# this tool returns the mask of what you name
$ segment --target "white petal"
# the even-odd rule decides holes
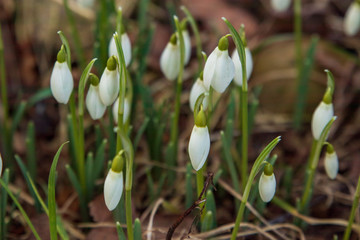
[[[131,50],[131,43],[127,33],[123,33],[121,36],[121,43],[123,51],[126,67],[130,63],[132,55]],[[118,57],[118,59],[120,59],[117,53],[117,50],[115,42],[114,37],[112,37],[109,44],[109,57],[114,56]]]
[[[117,69],[110,71],[106,67],[101,77],[99,85],[100,93],[100,97],[104,105],[107,106],[113,104],[117,97],[119,93],[119,75]]]
[[[268,176],[263,173],[262,174],[259,181],[259,193],[261,198],[264,202],[268,202],[271,201],[275,193],[276,189],[276,182],[275,175],[273,174],[270,176]]]
[[[345,15],[344,24],[344,30],[347,35],[352,36],[356,34],[359,30],[360,26],[360,4],[354,1],[349,7]]]
[[[104,183],[104,195],[105,203],[110,212],[111,211],[114,210],[118,204],[121,198],[123,190],[123,172],[117,173],[110,169]]]
[[[125,98],[124,101],[124,107],[123,120],[124,125],[128,119],[129,119],[131,106],[128,98]],[[117,98],[114,104],[112,109],[113,113],[114,122],[117,123],[118,121],[118,112],[119,102],[119,98]]]
[[[218,57],[215,68],[214,75],[212,79],[211,85],[214,89],[216,91],[220,93],[224,92],[231,82],[234,77],[235,73],[234,63],[233,62],[229,56],[227,51],[220,51],[221,53]]]
[[[55,99],[60,103],[68,104],[67,103],[71,95],[73,88],[73,78],[71,73],[66,62],[60,63],[57,60],[56,62],[53,69],[50,80],[50,85],[52,93]]]
[[[285,11],[289,8],[291,1],[289,0],[271,0],[271,5],[273,9],[277,12],[281,12]]]
[[[178,76],[180,69],[180,50],[178,45],[174,45],[170,43],[169,42],[162,53],[160,60],[160,66],[163,73],[166,77],[167,79],[172,80],[176,80],[174,79]]]
[[[321,102],[315,110],[312,117],[312,121],[311,125],[312,129],[312,132],[314,139],[318,140],[324,128],[334,115],[333,104],[327,104],[322,101]]]
[[[81,6],[87,8],[91,8],[94,4],[94,0],[77,0],[77,3]]]
[[[234,64],[235,70],[235,74],[234,79],[235,83],[239,86],[242,86],[242,66],[237,50],[235,49],[232,54],[232,59]],[[252,73],[253,68],[253,64],[252,55],[250,49],[246,47],[245,49],[246,59],[246,67],[247,81],[249,81],[249,79]]]
[[[99,90],[99,86],[94,86],[90,84],[90,85],[86,98],[86,106],[92,119],[95,120],[99,119],[104,115],[106,108],[106,107],[102,102],[100,98]]]
[[[3,162],[1,154],[0,155],[0,178],[2,174]]]
[[[339,166],[338,158],[336,152],[330,153],[330,154],[326,152],[325,157],[325,164],[324,162],[326,172],[329,178],[331,179],[335,179],[337,175]]]
[[[188,31],[186,30],[185,30],[181,33],[183,33],[184,44],[185,50],[185,56],[184,63],[185,65],[189,63],[191,55],[191,39]]]
[[[210,139],[209,132],[207,126],[203,127],[197,127],[196,124],[193,128],[190,138],[188,148],[188,150],[190,158],[193,168],[197,171],[202,168],[208,156],[210,148]]]
[[[200,95],[207,92],[207,91],[205,88],[203,81],[198,78],[192,87],[191,91],[190,92],[190,97],[189,101],[191,110],[194,111],[194,109],[196,101]],[[203,103],[203,109],[206,110],[208,106],[208,101],[209,97],[207,94],[203,100],[202,105]]]
[[[210,89],[210,87],[213,79],[215,75],[215,70],[219,54],[220,55],[221,55],[221,51],[220,51],[217,46],[212,53],[208,57],[204,67],[203,76],[204,85],[208,92]]]

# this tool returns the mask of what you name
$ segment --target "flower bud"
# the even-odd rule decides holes
[[[160,66],[161,70],[167,79],[171,80],[175,80],[179,73],[180,69],[180,49],[177,38],[176,34],[173,34],[171,37],[169,42],[162,53],[160,60]]]
[[[349,7],[345,15],[344,24],[344,32],[349,36],[354,36],[359,31],[360,25],[360,3],[357,1],[353,1],[353,2]]]
[[[50,81],[50,85],[51,91],[55,99],[60,103],[67,104],[73,90],[73,78],[69,68],[66,61],[66,53],[64,48],[62,45],[61,49],[58,54],[51,76]]]
[[[196,101],[201,94],[206,93],[207,93],[207,90],[206,90],[202,79],[199,77],[195,82],[192,87],[190,93],[189,101],[191,110],[194,111],[194,106],[195,108]],[[203,109],[206,110],[208,106],[209,97],[210,96],[206,95],[203,100],[202,103]]]
[[[104,114],[106,109],[106,107],[102,102],[100,97],[99,88],[99,80],[97,76],[93,74],[90,74],[89,77],[90,84],[88,92],[86,98],[86,106],[91,117],[94,120],[100,119]]]
[[[128,98],[126,97],[125,96],[124,103],[123,121],[123,125],[124,124],[128,121],[130,115],[131,103],[130,103]],[[119,99],[118,97],[114,104],[112,108],[113,116],[115,124],[116,123],[118,123],[118,115],[119,103]]]
[[[327,150],[325,154],[325,163],[324,161],[325,170],[329,178],[333,180],[334,179],[336,178],[338,172],[339,164],[337,155],[332,145],[330,144],[327,145]]]
[[[322,101],[315,110],[312,117],[311,128],[312,126],[312,132],[314,139],[318,140],[323,130],[327,124],[332,118],[334,115],[333,105],[331,101],[331,92],[329,88],[326,92]]]
[[[235,73],[234,63],[229,56],[228,51],[228,40],[226,37],[222,37],[220,40],[218,45],[208,58],[205,64],[204,71],[204,85],[207,90],[209,90],[211,85],[214,89],[214,90],[220,93],[224,92],[225,90],[231,82],[234,77]]]
[[[117,155],[114,159],[112,163],[112,166],[107,175],[105,180],[104,187],[104,195],[105,203],[110,212],[111,211],[114,210],[118,204],[121,198],[123,190],[124,183],[123,182],[123,174],[122,170],[124,161],[122,156]]]
[[[131,43],[129,38],[126,32],[122,32],[121,35],[121,43],[124,56],[125,64],[127,66],[128,66],[131,60],[132,55],[131,50]],[[118,55],[117,49],[114,37],[112,37],[110,42],[109,45],[109,57],[113,56],[117,56],[118,59],[120,59],[120,57]],[[124,31],[123,28],[122,31]]]
[[[107,106],[113,104],[117,97],[119,93],[119,74],[117,70],[117,67],[116,58],[113,56],[109,58],[107,62],[107,66],[104,71],[101,77],[99,87],[100,93],[100,97],[104,105]]]
[[[235,74],[234,79],[235,83],[239,86],[242,86],[242,65],[240,60],[239,55],[236,49],[235,49],[232,54],[232,61],[234,62],[235,70]],[[246,60],[246,69],[247,81],[249,81],[253,68],[253,64],[252,55],[248,47],[245,48]]]
[[[265,202],[270,202],[274,196],[276,189],[276,181],[275,176],[273,172],[273,168],[271,164],[269,163],[267,163],[264,168],[264,170],[260,178],[258,188],[259,186],[259,192],[261,199]]]
[[[286,11],[289,7],[291,2],[291,0],[271,0],[271,6],[274,10],[276,12],[282,12]]]
[[[195,120],[195,124],[192,131],[189,142],[188,149],[189,154],[191,162],[193,167],[196,171],[200,170],[203,166],[208,156],[210,148],[210,137],[207,125],[206,124],[206,117],[204,111],[201,109],[197,115]]]

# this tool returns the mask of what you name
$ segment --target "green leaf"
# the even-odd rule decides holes
[[[139,219],[140,218],[136,218],[134,224],[134,240],[140,240],[142,239],[141,228],[141,223]]]
[[[19,106],[18,106],[14,116],[13,121],[11,128],[11,133],[10,131],[11,136],[14,136],[14,134],[23,116],[25,112],[26,106],[26,102],[24,101],[22,101]]]
[[[84,114],[84,93],[86,85],[86,82],[88,78],[90,72],[92,68],[94,63],[97,59],[95,57],[93,60],[92,59],[88,65],[87,65],[82,74],[79,83],[78,93],[79,99],[79,105],[78,112],[79,110],[79,115],[83,116]]]
[[[5,220],[6,213],[6,209],[8,197],[7,191],[4,191],[1,187],[0,189],[0,239],[5,239],[6,233],[7,232],[6,225],[6,218]],[[5,170],[2,177],[3,180],[6,185],[9,183],[9,169],[5,169]],[[1,180],[1,176],[0,178]]]
[[[214,195],[212,191],[210,190],[208,190],[206,195],[206,199],[205,208],[207,211],[211,211],[212,213],[212,226],[211,224],[210,229],[212,229],[216,227],[216,205]]]
[[[27,107],[31,107],[37,103],[52,96],[52,93],[50,88],[45,88],[38,91],[33,95],[29,99],[27,102]]]
[[[119,222],[116,222],[116,227],[118,235],[119,240],[126,240],[126,237],[121,226]]]
[[[136,136],[134,140],[134,149],[137,149],[138,144],[141,138],[141,137],[146,129],[150,120],[149,117],[145,117],[145,118],[141,126],[137,132]]]
[[[26,147],[27,163],[30,175],[33,179],[36,179],[37,173],[36,155],[35,146],[35,133],[34,124],[31,120],[28,124],[27,130],[26,141]]]
[[[102,143],[101,144],[98,148],[96,152],[95,159],[95,163],[93,171],[94,179],[95,180],[100,177],[100,173],[104,171],[105,153],[105,148],[107,144],[107,139],[103,139]]]
[[[2,179],[0,179],[0,183],[5,190],[11,198],[21,213],[24,218],[25,222],[27,223],[34,235],[37,240],[41,240],[41,239],[35,228],[32,223],[25,211],[17,199],[13,194],[8,187],[6,182]],[[8,170],[9,169],[5,170],[8,171]],[[54,225],[55,227],[57,226],[55,225]],[[7,174],[8,176],[8,173]],[[5,177],[5,174],[4,175]]]
[[[193,185],[193,178],[192,167],[190,163],[188,163],[186,167],[185,187],[185,204],[186,208],[189,208],[193,203],[194,194]]]
[[[211,229],[212,229],[213,221],[213,215],[211,211],[207,211],[207,212],[204,217],[201,225],[201,232],[205,232]]]
[[[87,195],[86,199],[91,199],[93,193],[95,181],[93,172],[94,170],[94,162],[93,153],[91,152],[89,152],[87,156],[85,168],[86,179],[87,189]]]
[[[48,198],[49,218],[50,234],[51,240],[56,240],[57,238],[57,228],[56,230],[57,222],[56,206],[55,191],[55,184],[56,180],[55,178],[56,172],[56,168],[60,155],[61,151],[63,147],[67,142],[66,142],[61,145],[56,154],[53,160],[50,171],[48,182]]]

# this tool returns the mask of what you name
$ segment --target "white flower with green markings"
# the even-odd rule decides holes
[[[224,92],[234,77],[235,73],[235,69],[234,64],[228,53],[228,48],[229,42],[226,36],[223,36],[219,41],[218,45],[208,58],[205,64],[203,78],[204,76],[204,85],[207,90],[209,90],[211,86],[216,91],[220,93]]]
[[[121,198],[123,190],[124,185],[123,178],[123,167],[124,161],[121,151],[113,160],[112,165],[106,177],[104,185],[104,195],[105,203],[110,212],[111,211],[114,210],[118,204]]]
[[[180,69],[180,48],[178,42],[178,40],[176,34],[173,34],[170,39],[170,40],[167,44],[160,58],[160,66],[161,70],[167,79],[171,80],[175,80],[179,73]]]
[[[194,108],[197,100],[200,95],[203,94],[208,93],[204,85],[203,78],[203,73],[201,73],[199,78],[197,78],[197,79],[193,85],[190,92],[189,102],[191,110],[194,111]],[[206,94],[202,102],[203,109],[206,110],[208,106],[209,98],[209,96],[210,95]]]
[[[185,55],[184,63],[185,65],[189,63],[191,55],[191,40],[188,30],[184,29],[182,32],[183,37],[184,41]]]
[[[328,88],[321,102],[317,107],[314,112],[312,118],[311,126],[312,132],[314,139],[319,140],[320,137],[322,132],[326,125],[327,125],[334,115],[334,111],[332,101],[331,91],[330,88]]]
[[[125,97],[124,102],[123,122],[125,124],[128,120],[130,115],[131,103],[128,98],[129,97]],[[119,102],[119,98],[117,98],[117,99],[113,105],[112,109],[114,121],[116,123],[118,123],[118,116]]]
[[[101,77],[99,85],[100,95],[100,97],[102,101],[105,106],[109,106],[114,103],[114,102],[118,96],[119,92],[119,75],[117,65],[117,61],[115,56],[113,56],[109,58],[107,62],[107,66],[104,71]]]
[[[121,32],[122,30],[121,37],[121,44],[124,56],[125,64],[127,67],[131,61],[132,54],[131,51],[131,42],[127,34],[123,28],[122,26]],[[109,57],[114,56],[116,56],[119,60],[121,59],[118,55],[117,49],[114,37],[112,37],[109,44]]]
[[[236,49],[235,49],[232,54],[232,59],[234,63],[235,68],[235,72],[234,81],[238,86],[242,86],[243,81],[242,83],[243,78],[242,73],[242,65],[240,60],[239,55]],[[251,52],[249,48],[247,47],[245,47],[246,63],[246,69],[247,81],[249,81],[249,79],[252,73],[253,67],[253,61]]]
[[[57,57],[57,61],[56,61],[51,75],[50,82],[50,86],[52,94],[56,100],[60,103],[67,104],[72,93],[74,84],[73,82],[73,78],[67,63],[66,60],[66,53],[63,45],[58,53]]]
[[[352,36],[356,35],[360,28],[360,1],[355,0],[349,7],[345,15],[344,22],[344,31],[348,36]]]
[[[197,114],[194,127],[193,127],[189,142],[188,149],[190,159],[193,167],[196,171],[200,170],[203,166],[208,156],[210,148],[210,137],[208,128],[206,124],[206,117],[204,112],[202,108]]]
[[[269,163],[267,163],[264,168],[264,170],[260,178],[258,188],[259,186],[259,192],[261,199],[265,202],[270,202],[274,196],[275,195],[276,187],[276,181],[275,176],[273,172],[273,166]]]
[[[90,74],[89,77],[90,86],[86,97],[86,106],[90,115],[93,120],[96,120],[102,118],[105,112],[106,108],[106,107],[101,100],[100,96],[99,87],[99,80],[97,76],[93,74]]]
[[[334,179],[336,178],[338,172],[339,166],[338,156],[337,155],[332,145],[328,143],[327,148],[325,155],[325,163],[324,161],[325,170],[329,178],[333,180]]]

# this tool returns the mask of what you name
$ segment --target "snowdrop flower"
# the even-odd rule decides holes
[[[90,84],[88,92],[86,98],[86,106],[91,117],[94,120],[100,119],[104,114],[106,109],[106,107],[102,102],[100,98],[99,87],[99,80],[97,76],[93,74],[90,74],[89,77]]]
[[[185,65],[189,63],[191,55],[191,39],[189,33],[185,28],[182,32],[183,37],[184,41],[185,55],[184,63]]]
[[[107,62],[107,66],[104,71],[101,77],[99,87],[100,97],[104,105],[107,106],[113,104],[117,97],[119,92],[119,74],[117,70],[117,61],[115,57],[116,56],[113,56],[109,58]]]
[[[104,195],[105,203],[110,212],[111,211],[114,210],[118,204],[121,198],[123,190],[124,183],[123,182],[123,170],[122,172],[124,161],[122,155],[123,151],[122,150],[113,160],[112,165],[106,177],[104,185]]]
[[[203,166],[208,156],[210,148],[210,137],[208,128],[206,124],[206,117],[204,112],[202,108],[197,115],[195,120],[195,124],[192,131],[189,142],[188,149],[189,154],[191,162],[193,167],[196,171],[200,170]]]
[[[242,86],[242,65],[240,60],[239,55],[236,49],[235,49],[232,54],[232,61],[234,62],[235,70],[235,75],[234,79],[235,83],[239,86]],[[246,69],[247,81],[249,81],[253,68],[253,62],[252,55],[248,47],[245,48],[246,62]]]
[[[325,156],[325,161],[324,166],[325,164],[325,170],[329,178],[333,180],[334,179],[336,178],[338,172],[339,164],[337,155],[332,145],[330,144],[328,144]]]
[[[132,55],[131,50],[131,43],[129,38],[123,27],[122,26],[121,33],[121,43],[124,56],[125,64],[127,66],[128,66],[131,60]],[[120,59],[120,57],[118,55],[117,49],[114,37],[112,37],[109,44],[109,57],[113,56],[117,56],[118,59]]]
[[[55,99],[60,103],[67,104],[73,90],[73,78],[69,68],[66,61],[66,53],[64,47],[65,46],[62,46],[60,51],[58,52],[57,59],[52,72],[50,80],[50,85],[51,91]]]
[[[180,69],[180,48],[178,43],[176,34],[173,34],[170,39],[163,52],[162,53],[160,60],[160,66],[161,70],[168,80],[174,80],[178,76]]]
[[[356,0],[349,6],[349,7],[345,15],[344,24],[344,29],[345,33],[349,36],[352,36],[356,34],[359,30],[360,26],[360,2]]]
[[[204,85],[207,90],[209,90],[211,85],[214,89],[214,90],[220,93],[224,92],[227,87],[231,82],[234,77],[235,73],[234,63],[231,59],[228,54],[228,47],[229,43],[227,37],[222,37],[219,41],[218,47],[211,53],[206,62],[204,69]]]
[[[270,202],[274,196],[276,189],[276,181],[275,176],[273,172],[273,168],[271,164],[269,163],[267,163],[264,168],[264,170],[260,178],[258,187],[261,199],[265,202]]]
[[[312,118],[311,126],[314,139],[318,140],[323,130],[329,121],[331,120],[334,115],[334,113],[332,101],[331,92],[330,88],[328,88],[321,102],[317,107],[314,112]]]
[[[286,11],[289,7],[291,2],[291,0],[271,0],[271,5],[273,9],[277,12],[282,12]]]
[[[197,78],[197,79],[193,85],[190,92],[190,97],[189,101],[191,110],[194,111],[194,108],[197,100],[200,95],[208,92],[205,87],[204,85],[203,78],[203,73],[201,73],[199,78]],[[206,110],[208,106],[209,96],[205,94],[205,98],[203,100],[202,105],[204,110]]]
[[[123,121],[124,125],[128,120],[129,119],[130,113],[131,104],[127,96],[126,98],[125,96],[124,103]],[[117,99],[113,105],[112,109],[114,121],[116,123],[118,123],[118,114],[119,102],[119,98],[117,98]]]

